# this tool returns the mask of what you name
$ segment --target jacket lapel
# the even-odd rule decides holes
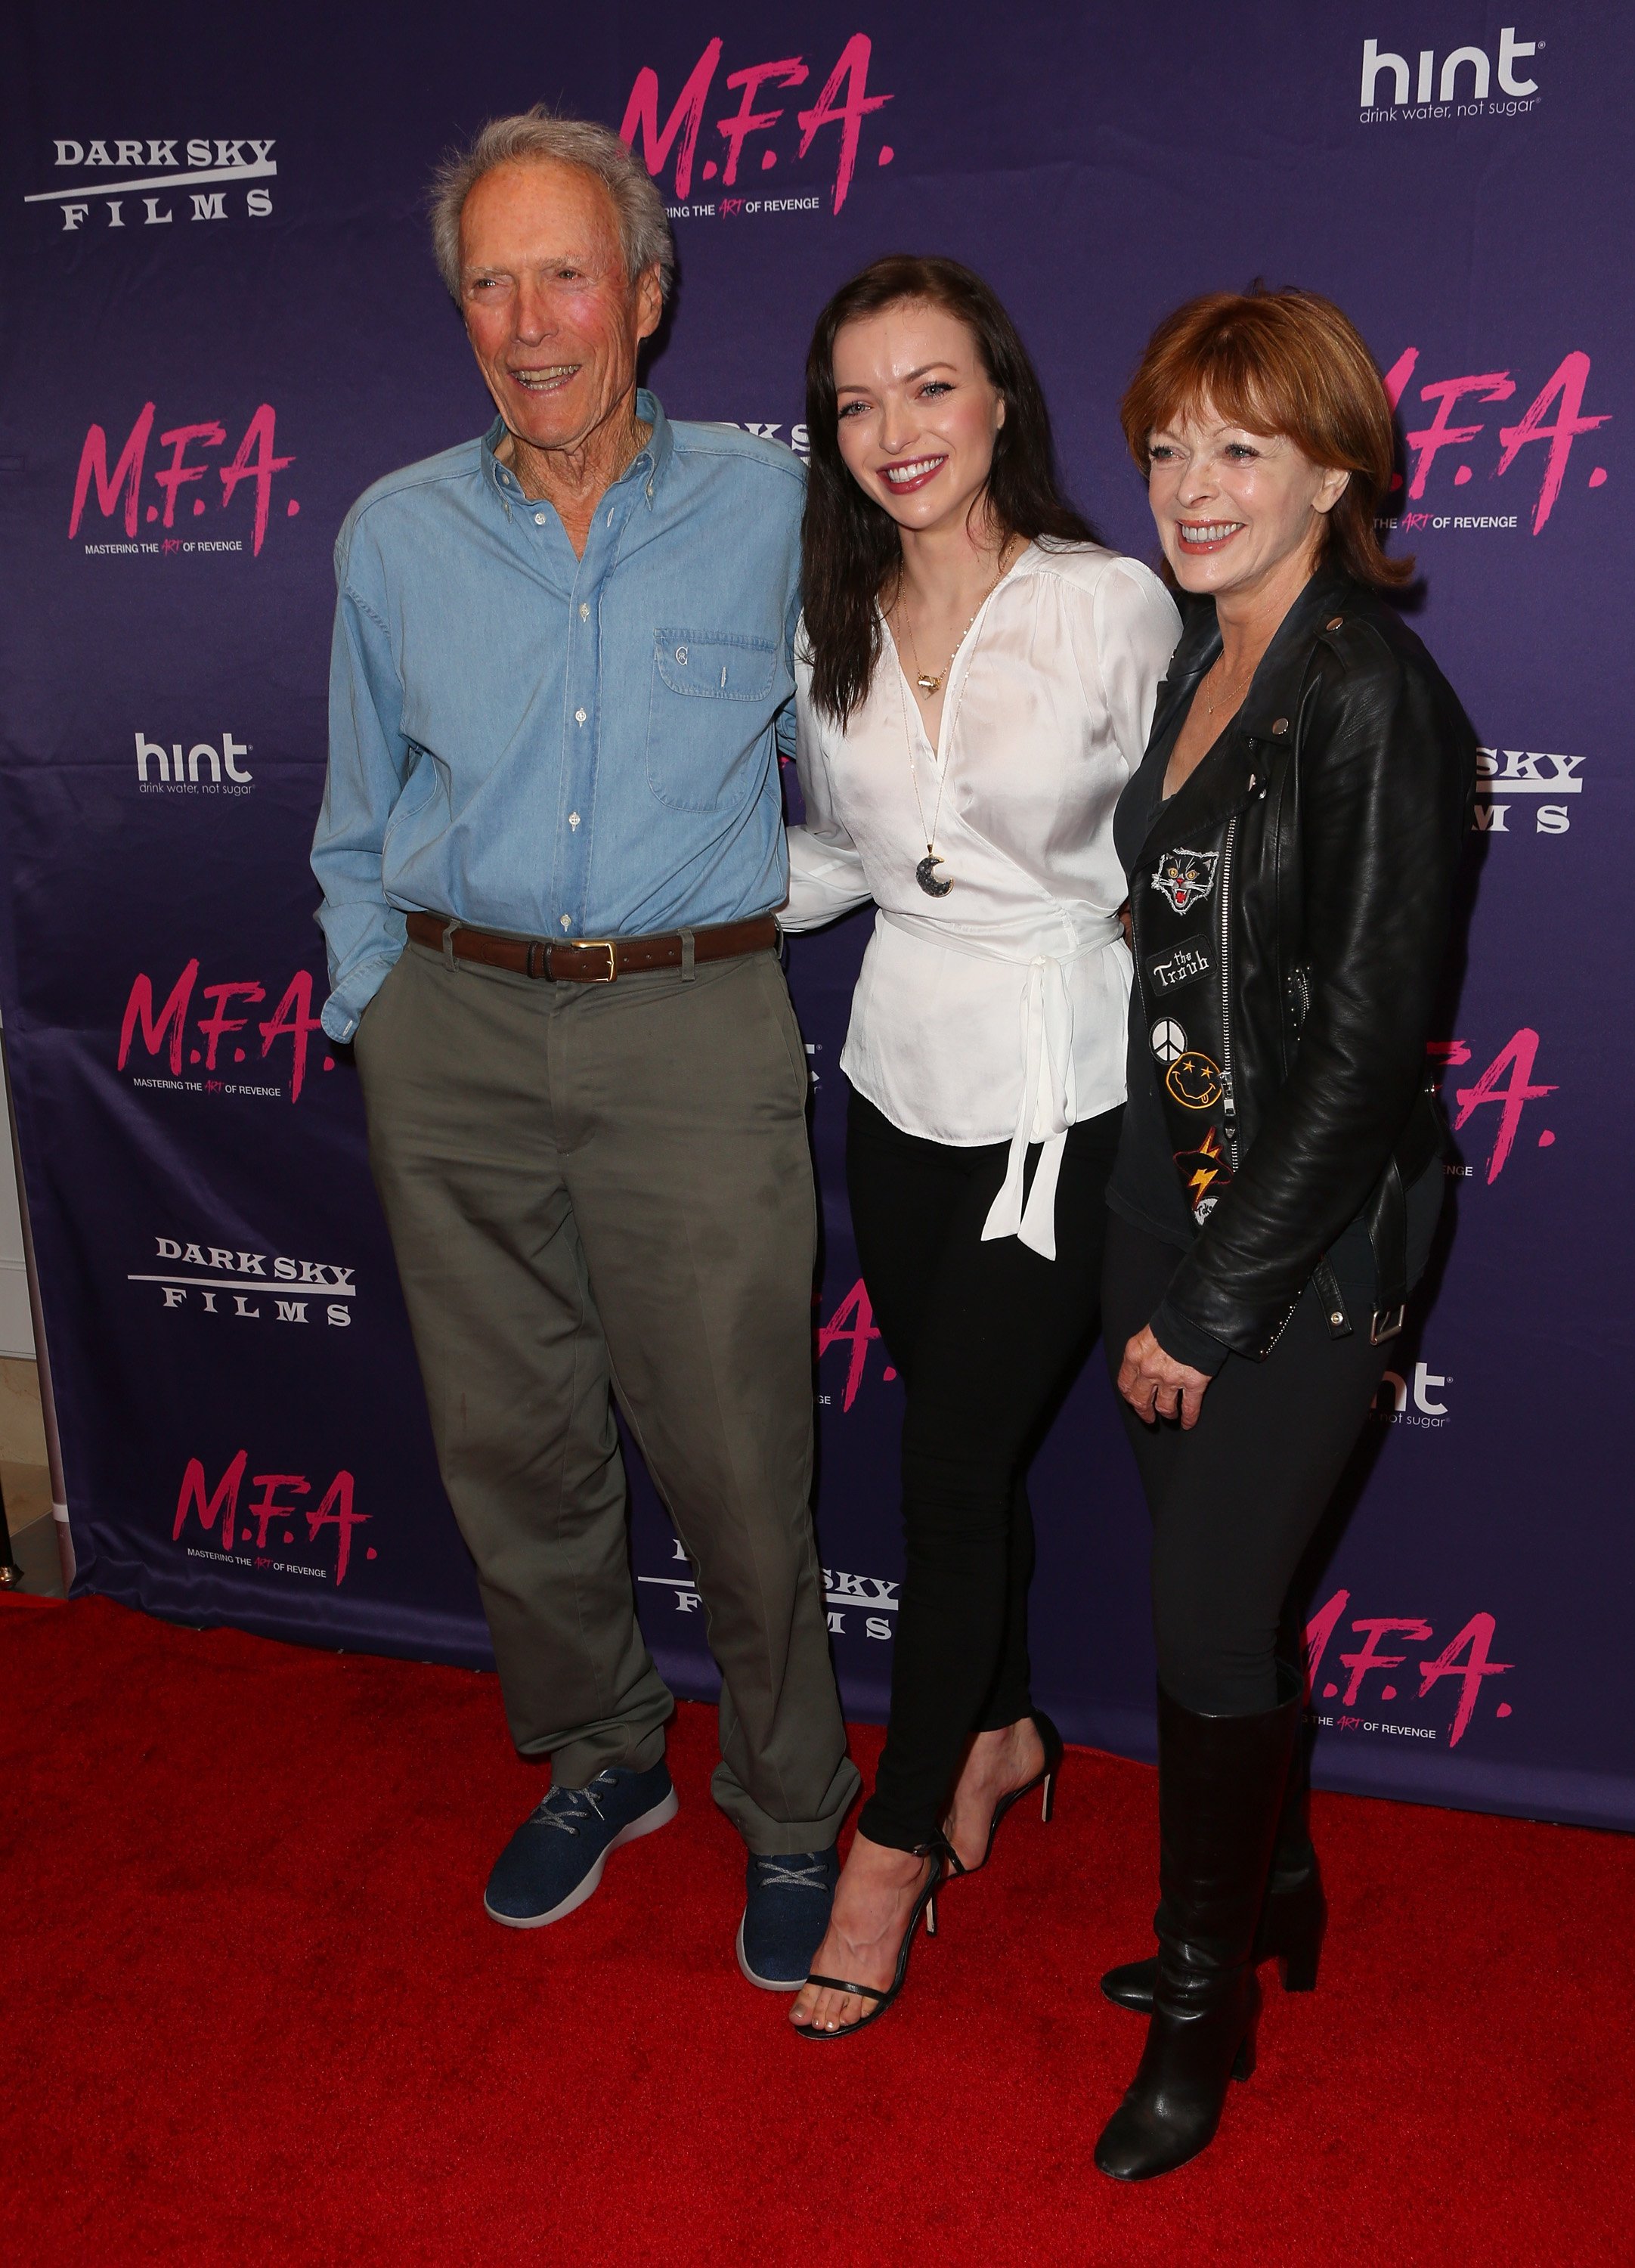
[[[1154,853],[1182,845],[1189,836],[1203,837],[1243,807],[1264,780],[1274,750],[1295,728],[1301,692],[1317,630],[1350,591],[1349,578],[1336,568],[1322,568],[1306,585],[1285,615],[1255,674],[1244,702],[1220,740],[1159,812],[1137,861],[1144,866]],[[1212,600],[1197,603],[1171,666],[1153,731],[1172,721],[1175,704],[1189,696],[1221,648]]]

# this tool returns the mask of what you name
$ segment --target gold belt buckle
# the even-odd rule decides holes
[[[577,981],[610,983],[616,980],[618,970],[615,943],[612,940],[578,940],[575,949],[583,952],[604,952],[608,957],[608,968],[605,975],[599,974],[581,978]]]

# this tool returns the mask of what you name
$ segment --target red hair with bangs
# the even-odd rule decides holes
[[[1395,460],[1395,428],[1380,374],[1355,327],[1332,301],[1306,290],[1256,291],[1245,294],[1219,292],[1190,299],[1155,330],[1120,404],[1123,430],[1135,463],[1146,475],[1152,435],[1209,406],[1220,419],[1256,433],[1287,438],[1315,465],[1348,471],[1351,480],[1325,520],[1326,555],[1359,584],[1383,588],[1402,585],[1413,575],[1413,560],[1388,558],[1379,541],[1374,518],[1388,490]]]

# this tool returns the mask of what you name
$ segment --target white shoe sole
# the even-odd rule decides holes
[[[762,1991],[779,1993],[798,1993],[805,1982],[804,1978],[792,1982],[770,1980],[757,1974],[749,1964],[744,1947],[744,1922],[747,1918],[747,1910],[738,1926],[735,1942],[737,1962],[742,1975],[751,1984]]]
[[[484,1898],[484,1910],[490,1920],[512,1929],[532,1929],[556,1924],[589,1900],[600,1885],[607,1859],[615,1851],[668,1824],[680,1809],[676,1793],[673,1786],[659,1802],[622,1829],[606,1847],[584,1878],[568,1896],[552,1909],[534,1916],[519,1917],[498,1912]]]

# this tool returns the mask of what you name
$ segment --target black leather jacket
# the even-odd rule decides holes
[[[1149,1033],[1169,1136],[1187,1204],[1202,1230],[1179,1266],[1162,1308],[1243,1356],[1264,1358],[1314,1277],[1337,1335],[1352,1329],[1325,1256],[1360,1215],[1374,1247],[1380,1299],[1371,1322],[1376,1339],[1399,1329],[1408,1286],[1403,1194],[1446,1146],[1446,1128],[1426,1074],[1426,1047],[1475,777],[1476,739],[1454,694],[1418,638],[1377,595],[1331,567],[1319,568],[1279,628],[1223,739],[1160,813],[1130,875],[1137,1014]],[[1221,647],[1212,602],[1194,602],[1158,698],[1155,737],[1190,695]]]

